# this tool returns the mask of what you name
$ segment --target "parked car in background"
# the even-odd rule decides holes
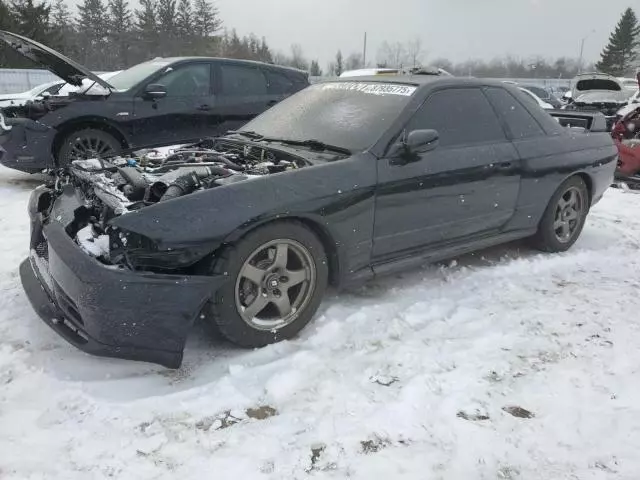
[[[598,202],[613,179],[617,151],[608,132],[588,134],[563,127],[516,88],[494,81],[431,75],[395,77],[377,76],[339,79],[310,86],[254,119],[236,132],[190,146],[138,168],[130,157],[80,161],[57,171],[58,178],[33,192],[28,208],[31,219],[30,258],[19,267],[25,292],[41,318],[67,340],[88,353],[154,362],[176,369],[181,364],[186,337],[196,319],[211,322],[227,339],[243,347],[260,347],[293,337],[312,320],[328,285],[339,287],[520,238],[530,238],[533,245],[547,252],[566,252],[579,237],[591,206]]]
[[[53,50],[29,39],[9,32],[0,31],[0,40],[31,60],[42,65],[70,84],[79,87],[95,82],[89,89],[72,92],[67,96],[54,96],[24,106],[4,108],[2,112],[7,129],[0,129],[0,162],[9,167],[28,172],[65,165],[75,158],[84,158],[152,144],[163,145],[194,141],[238,128],[251,119],[290,95],[308,86],[308,72],[256,62],[203,57],[159,58],[134,66],[106,80],[96,75],[81,65]]]
[[[621,109],[618,113],[616,122],[612,130],[612,136],[618,148],[619,154],[619,158],[616,173],[617,178],[626,182],[631,187],[635,189],[640,189],[640,104],[636,103],[632,103]]]
[[[447,76],[452,76],[452,74],[442,68],[429,66],[425,67],[402,68],[399,69],[395,68],[368,68],[345,71],[340,76],[340,78],[358,77],[365,76],[390,75],[424,75]]]
[[[538,86],[528,85],[522,85],[523,88],[536,95],[539,99],[557,109],[561,108],[563,104],[555,95],[548,90],[544,88]]]
[[[60,79],[56,81],[48,82],[37,86],[25,92],[5,94],[0,94],[0,108],[4,108],[14,106],[21,106],[25,104],[29,101],[34,101],[56,93],[66,83]]]
[[[624,88],[617,78],[606,74],[596,73],[585,73],[577,76],[572,82],[571,98],[570,103],[564,107],[569,110],[588,111],[599,111],[605,115],[609,128],[613,127],[618,110],[629,103],[629,93]]]
[[[629,96],[631,96],[638,92],[639,86],[638,79],[634,78],[629,78],[619,77],[618,80],[621,84],[623,88],[628,92]]]
[[[520,91],[524,93],[526,97],[542,108],[548,110],[554,109],[554,106],[538,97],[536,94],[527,88],[522,87],[518,87]]]

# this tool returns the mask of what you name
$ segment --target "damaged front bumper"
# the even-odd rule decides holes
[[[30,119],[8,119],[4,119],[5,128],[0,127],[0,163],[7,167],[29,173],[34,173],[53,166],[54,162],[52,152],[52,147],[56,132],[54,128]]]
[[[29,204],[31,223],[31,242],[30,257],[19,266],[22,284],[34,309],[47,324],[73,345],[90,354],[156,363],[171,368],[177,368],[181,365],[187,334],[206,303],[226,279],[222,276],[218,277],[158,274],[132,271],[103,264],[86,254],[65,231],[65,226],[58,220],[43,223],[42,214],[38,212],[40,197],[51,192],[40,186],[32,194]],[[55,202],[66,201],[64,195]],[[56,205],[58,211],[65,206]]]

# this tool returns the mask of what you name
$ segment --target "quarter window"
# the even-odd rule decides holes
[[[498,113],[504,120],[514,139],[519,139],[535,137],[544,135],[544,131],[533,117],[516,98],[503,88],[486,88],[487,96],[495,108]]]

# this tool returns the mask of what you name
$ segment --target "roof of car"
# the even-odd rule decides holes
[[[292,71],[294,72],[307,74],[309,73],[304,70],[297,69],[292,67],[257,61],[240,59],[236,59],[220,57],[191,56],[186,57],[156,57],[148,61],[165,61],[169,63],[172,63],[180,61],[199,60],[222,60],[235,63],[265,66],[281,69]]]
[[[438,83],[453,85],[457,84],[473,86],[476,85],[506,86],[502,83],[494,80],[480,79],[472,77],[456,77],[441,75],[375,75],[375,76],[341,77],[327,78],[320,83],[331,82],[345,82],[349,83],[360,82],[392,83],[421,86],[430,85]]]

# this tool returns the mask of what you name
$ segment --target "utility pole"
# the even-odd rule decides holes
[[[581,39],[580,46],[580,50],[578,64],[578,74],[582,73],[582,67],[585,42],[591,34],[595,33],[595,30],[593,30],[590,32]]]
[[[365,32],[364,35],[364,41],[363,54],[362,61],[363,63],[362,68],[366,68],[366,62],[367,44],[367,32]]]

